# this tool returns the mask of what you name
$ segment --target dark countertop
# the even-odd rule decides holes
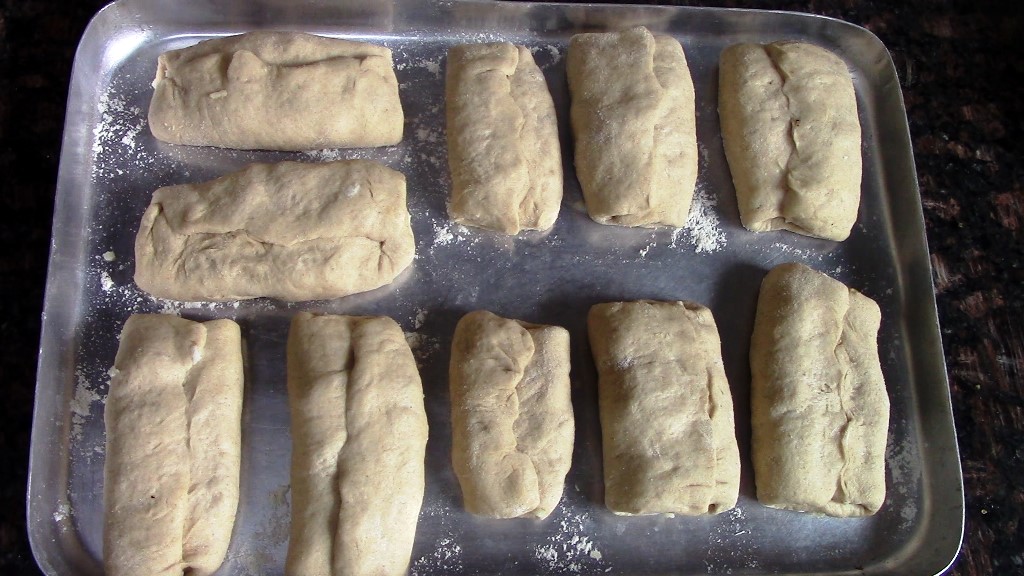
[[[1024,32],[1024,3],[996,1],[926,0],[735,0],[718,2],[673,2],[678,4],[781,9],[834,16],[868,28],[888,46],[899,71],[909,119],[923,203],[966,490],[968,535],[953,573],[967,575],[1024,573],[1024,384],[1021,377],[1024,372],[1024,190],[1024,97],[1016,86],[1024,72],[1021,43]],[[0,208],[0,370],[7,399],[0,404],[0,453],[7,455],[0,469],[0,574],[37,574],[25,531],[25,492],[35,370],[55,185],[69,78],[74,49],[87,22],[105,1],[3,0],[0,4]]]

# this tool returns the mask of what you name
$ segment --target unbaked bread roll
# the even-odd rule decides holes
[[[413,259],[415,247],[406,200],[405,176],[370,160],[347,160],[319,164],[292,162],[250,165],[242,170],[208,182],[158,188],[144,215],[135,242],[136,267],[135,280],[140,288],[158,297],[189,301],[215,301],[244,299],[264,296],[296,301],[335,298],[380,287],[391,282]]]
[[[421,382],[412,353],[399,326],[391,318],[318,315],[302,312],[293,318],[288,340],[288,390],[293,448],[291,467],[292,521],[285,571],[288,576],[399,575],[407,572],[424,490],[427,423]]]
[[[684,53],[678,41],[669,36],[653,35],[644,27],[637,27],[618,32],[577,34],[571,39],[566,59],[571,101],[571,120],[574,134],[576,170],[590,217],[599,223],[631,226],[665,226],[682,227],[686,222],[694,191],[697,172],[697,151],[694,89]]]
[[[169,315],[132,315],[124,325],[105,408],[106,443],[104,471],[104,568],[109,576],[213,574],[222,563],[227,553],[239,499],[243,375],[241,341],[238,325],[228,319],[198,323]]]
[[[502,318],[484,310],[466,314],[458,323],[453,339],[450,366],[450,390],[452,409],[452,459],[467,511],[494,518],[530,517],[545,518],[555,509],[562,495],[565,477],[571,465],[574,436],[574,424],[570,393],[569,333],[565,328],[533,324]]]
[[[855,93],[850,73],[842,59],[822,48],[801,42],[777,42],[769,45],[739,44],[728,47],[721,53],[719,103],[723,143],[737,194],[741,220],[746,229],[757,232],[782,229],[810,236],[841,241],[848,237],[859,210],[862,165],[861,156],[861,134]]]
[[[446,97],[448,154],[453,186],[449,214],[456,222],[511,234],[525,230],[546,230],[554,224],[560,208],[563,184],[560,147],[554,105],[543,75],[526,47],[503,43],[457,45],[449,50],[447,62]]]
[[[617,514],[716,514],[734,507],[738,497],[740,469],[731,395],[722,363],[720,337],[713,317],[709,309],[692,302],[643,301],[597,304],[590,309],[588,319],[589,337],[599,377],[599,404],[604,456],[605,504]]]
[[[291,32],[270,32],[262,31],[204,41],[193,46],[164,53],[159,57],[148,122],[155,137],[170,143],[234,148],[302,151],[323,148],[384,146],[398,143],[402,137],[404,119],[390,50],[382,46]]]
[[[822,513],[834,516],[862,516],[876,513],[885,499],[885,456],[889,411],[889,403],[878,356],[877,339],[881,311],[873,300],[829,277],[800,264],[790,263],[775,267],[762,282],[750,352],[751,374],[752,452],[758,500],[771,507]]]

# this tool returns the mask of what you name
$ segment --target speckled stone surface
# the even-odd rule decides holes
[[[1004,1],[734,0],[703,5],[793,10],[837,17],[869,28],[888,46],[897,65],[906,102],[926,220],[940,318],[966,486],[967,534],[960,558],[951,573],[967,575],[1024,573],[1024,383],[1024,231],[1024,97],[1017,85],[1024,72],[1024,4]],[[0,373],[5,394],[0,413],[0,574],[37,574],[26,535],[24,502],[36,359],[54,193],[67,89],[74,49],[89,18],[105,3],[94,0],[0,0],[0,248]]]

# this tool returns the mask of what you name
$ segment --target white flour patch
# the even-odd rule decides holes
[[[778,242],[774,242],[770,247],[770,251],[774,254],[783,254],[791,256],[796,256],[805,260],[815,256],[819,261],[822,255],[810,249],[802,249]]]
[[[66,531],[69,527],[69,521],[74,513],[73,509],[69,503],[65,502],[59,502],[56,510],[53,514],[53,519],[59,526],[62,532]]]
[[[604,568],[602,559],[603,555],[586,533],[590,519],[588,513],[581,514],[567,514],[559,520],[557,533],[549,537],[545,543],[534,548],[534,555],[539,564],[549,573],[572,574],[590,574]]]
[[[415,309],[415,315],[413,319],[413,325],[414,329],[418,329],[422,327],[426,319],[428,314],[428,310],[421,308]]]
[[[433,224],[433,242],[431,248],[465,242],[476,243],[477,239],[473,238],[466,227],[448,220],[435,220]]]
[[[109,292],[115,289],[116,285],[111,278],[108,272],[104,271],[100,271],[100,281],[101,287],[104,292]]]
[[[457,543],[452,534],[447,534],[436,541],[433,553],[418,558],[411,567],[411,574],[415,576],[435,574],[443,574],[460,571],[463,567],[461,546]]]
[[[79,368],[76,372],[76,385],[73,397],[70,402],[71,422],[71,437],[74,442],[80,442],[83,437],[83,427],[91,413],[92,403],[101,401],[103,397],[90,385],[90,380],[83,369]]]
[[[686,238],[693,247],[696,253],[712,253],[721,250],[726,244],[725,235],[721,228],[719,219],[715,211],[717,200],[701,186],[698,186],[695,191],[689,215],[683,228],[677,229],[673,232],[671,246],[676,248],[682,238]]]
[[[641,259],[645,258],[651,249],[655,246],[656,242],[651,242],[643,248],[639,250],[639,255]]]
[[[102,95],[98,103],[99,120],[93,129],[93,138],[92,151],[95,157],[93,164],[92,180],[96,182],[110,179],[141,171],[153,163],[154,158],[146,153],[140,143],[140,137],[146,127],[146,117],[141,107],[131,104],[124,97],[107,93]],[[117,89],[112,85],[111,90]]]
[[[112,250],[105,252],[102,256],[103,260],[107,262],[112,262],[116,260],[116,254]]]

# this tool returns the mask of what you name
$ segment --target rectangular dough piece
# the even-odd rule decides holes
[[[107,575],[207,576],[214,573],[226,557],[239,500],[243,375],[241,338],[238,325],[228,319],[199,323],[168,315],[131,315],[124,325],[105,407],[106,445],[104,471],[104,566]]]
[[[274,164],[253,164],[239,171],[208,182],[158,188],[144,214],[135,243],[136,268],[135,281],[141,289],[157,297],[188,301],[217,301],[269,297],[295,301],[336,298],[376,288],[391,282],[413,259],[415,246],[406,199],[406,179],[401,173],[368,160],[347,160],[323,163],[282,162]]]
[[[562,327],[532,324],[503,318],[486,311],[476,311],[465,315],[457,325],[453,339],[450,366],[450,390],[452,410],[452,453],[453,465],[463,492],[466,509],[471,513],[494,518],[545,518],[555,509],[562,496],[564,481],[571,464],[574,436],[574,424],[570,390],[569,333]]]
[[[294,32],[262,31],[204,41],[183,49],[166,52],[159,57],[148,121],[155,138],[171,143],[232,148],[295,151],[345,147],[367,147],[397,144],[402,138],[404,119],[390,50],[382,46]]]
[[[285,571],[288,576],[400,575],[408,569],[425,483],[425,450],[428,432],[422,386],[414,358],[400,327],[391,318],[318,315],[302,312],[293,318],[288,340],[288,391],[293,446],[291,468],[292,522]]]
[[[636,27],[618,32],[577,34],[571,38],[567,59],[567,69],[571,100],[571,116],[575,146],[575,166],[590,217],[599,223],[647,227],[662,226],[683,227],[687,220],[697,176],[697,150],[694,88],[681,44],[672,37],[652,34],[644,27]]]
[[[877,338],[881,314],[875,301],[829,277],[800,264],[790,263],[775,267],[762,282],[750,352],[751,372],[752,453],[758,501],[771,507],[822,513],[832,516],[862,516],[876,513],[885,499],[885,457],[889,412],[889,402],[879,360]]]
[[[447,136],[453,188],[448,213],[456,222],[515,235],[522,230],[547,230],[554,224],[560,208],[563,185],[561,155],[554,105],[543,76],[528,48],[507,43],[457,45],[448,51],[446,86]]]
[[[617,514],[716,514],[734,507],[738,497],[740,468],[731,394],[722,361],[720,337],[711,310],[692,302],[639,301],[597,304],[591,308],[588,317],[589,338],[599,377],[599,408],[603,441],[606,506]]]
[[[847,66],[839,57],[821,47],[799,42],[777,42],[770,44],[739,44],[728,47],[721,53],[719,103],[723,142],[737,195],[741,221],[747,229],[757,232],[783,229],[805,235],[839,241],[846,239],[856,221],[860,202],[862,170],[861,137],[854,86]]]

